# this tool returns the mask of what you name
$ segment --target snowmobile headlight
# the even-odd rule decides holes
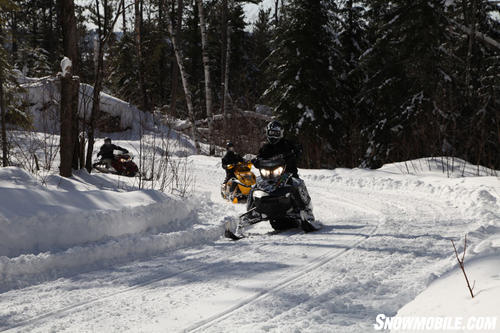
[[[272,173],[273,177],[277,177],[281,176],[284,170],[285,169],[281,166],[277,168],[272,171]]]
[[[271,175],[271,170],[267,169],[259,169],[262,176],[262,177],[267,178]]]

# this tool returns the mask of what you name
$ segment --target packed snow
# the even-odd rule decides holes
[[[315,216],[325,225],[320,231],[308,234],[295,230],[274,234],[266,221],[250,229],[248,238],[236,242],[223,238],[223,224],[245,211],[245,205],[225,202],[220,195],[220,183],[225,176],[218,157],[192,155],[186,158],[192,178],[192,191],[180,196],[138,186],[137,180],[120,176],[79,171],[69,180],[52,174],[40,185],[40,179],[16,167],[0,168],[0,292],[0,331],[17,332],[176,332],[187,331],[222,332],[373,332],[377,316],[437,316],[498,315],[500,246],[500,180],[493,170],[475,167],[459,160],[425,159],[387,165],[378,170],[352,169],[320,170],[299,170],[312,196]],[[465,260],[466,271],[476,283],[477,296],[471,300],[456,262],[451,239],[460,247],[466,234],[469,243]],[[132,148],[137,142],[122,140],[120,145]]]

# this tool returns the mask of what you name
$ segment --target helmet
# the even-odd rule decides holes
[[[234,144],[230,141],[229,140],[226,144],[226,147],[227,149],[234,148]]]
[[[281,140],[283,137],[284,130],[282,125],[280,122],[276,121],[273,121],[269,122],[266,128],[266,136],[269,143],[274,144]]]
[[[107,137],[104,139],[104,143],[109,143],[107,142],[111,143],[111,138]]]

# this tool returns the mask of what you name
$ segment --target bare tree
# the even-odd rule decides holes
[[[142,104],[141,106],[143,111],[149,110],[149,101],[145,82],[144,73],[144,66],[143,43],[142,39],[143,23],[143,7],[144,5],[143,0],[134,0],[135,16],[135,31],[136,53],[138,68],[138,76],[139,86],[142,96]]]
[[[225,66],[223,82],[223,96],[222,100],[224,119],[224,129],[227,134],[227,120],[230,115],[228,111],[228,107],[230,99],[229,90],[229,76],[230,72],[231,40],[231,28],[227,26],[226,39],[226,47]]]
[[[125,36],[126,30],[126,15],[125,4],[125,0],[121,0],[121,8],[123,9],[122,12],[122,32]]]
[[[175,60],[172,66],[171,89],[170,107],[169,110],[171,116],[177,117],[176,110],[176,105],[178,94],[179,70]],[[181,31],[182,23],[183,9],[184,7],[183,0],[177,0],[177,11],[175,5],[175,1],[172,1],[172,21],[176,35],[179,36]]]
[[[182,54],[178,44],[176,31],[173,28],[173,24],[171,18],[167,14],[168,24],[168,28],[171,38],[180,74],[183,85],[190,120],[192,124],[191,131],[192,138],[195,143],[195,148],[197,152],[201,149],[197,137],[195,121],[195,116],[191,93],[187,78],[187,73],[184,66]]]
[[[92,108],[87,132],[88,142],[85,168],[90,174],[92,167],[92,162],[93,146],[95,142],[94,135],[96,125],[96,121],[99,115],[100,109],[100,95],[102,88],[102,83],[104,75],[104,51],[106,44],[113,32],[113,29],[117,21],[121,14],[120,10],[126,10],[121,6],[125,3],[122,1],[119,6],[112,22],[107,14],[108,0],[103,0],[104,14],[102,17],[100,13],[100,4],[99,0],[95,0],[95,7],[97,19],[98,36],[96,65],[94,86],[93,87],[93,93]]]
[[[203,4],[203,0],[197,0],[201,34],[203,66],[204,66],[206,105],[206,111],[208,122],[209,133],[208,138],[210,148],[209,149],[209,155],[215,155],[214,134],[213,120],[212,99],[211,81],[210,70],[210,61],[207,48],[207,40],[208,40],[206,28]]]
[[[279,0],[274,0],[274,6],[275,8],[274,13],[275,25],[277,26],[279,22],[279,17],[278,13],[279,5]]]
[[[0,109],[1,129],[2,151],[2,166],[8,166],[8,145],[7,141],[6,122],[6,102],[4,94],[4,80],[2,72],[0,68]]]
[[[228,25],[228,0],[222,0],[222,33],[221,38],[222,42],[221,53],[221,97],[222,95],[221,104],[221,111],[224,116],[224,120],[223,127],[224,131],[227,131],[227,117],[225,105],[225,98],[226,88],[225,84],[226,80],[225,81],[226,75],[227,51],[228,47],[227,43]]]

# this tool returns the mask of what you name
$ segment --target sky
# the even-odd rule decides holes
[[[258,13],[260,8],[266,9],[270,8],[274,8],[274,0],[263,0],[259,5],[248,3],[243,5],[246,15],[246,21],[250,24],[254,23],[258,17]],[[82,6],[91,4],[96,2],[92,0],[75,0],[75,4]],[[122,25],[122,20],[120,16],[115,26],[115,30],[118,31]],[[131,17],[134,8],[130,8],[127,12]],[[248,26],[246,29],[251,30],[251,26]],[[88,25],[93,26],[92,23]]]

